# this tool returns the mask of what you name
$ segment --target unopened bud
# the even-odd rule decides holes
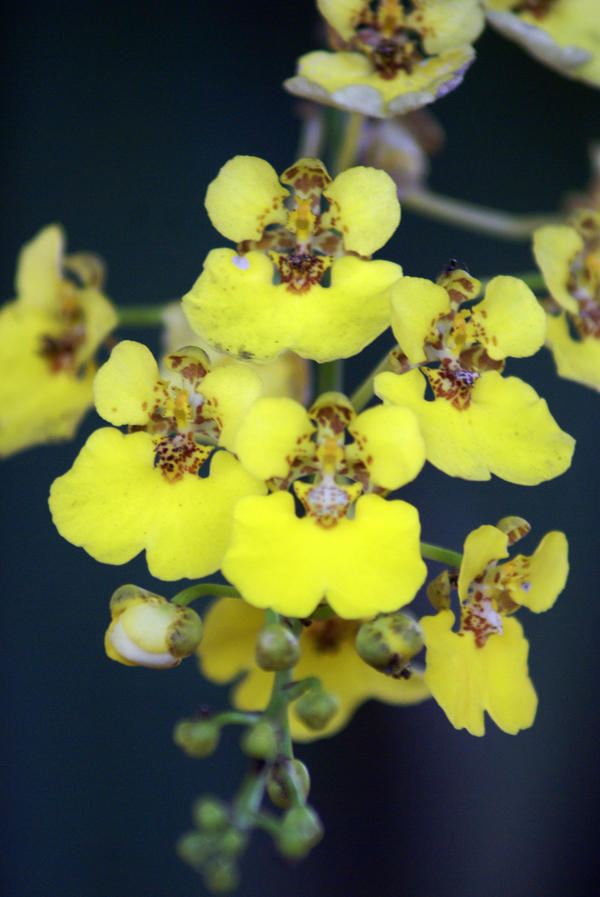
[[[220,728],[213,720],[180,720],[175,727],[173,734],[174,741],[188,756],[196,758],[203,758],[211,755],[219,744]]]
[[[451,603],[451,595],[452,585],[448,569],[445,569],[427,585],[426,592],[428,599],[437,612],[450,609]]]
[[[258,634],[255,647],[255,655],[257,664],[263,669],[269,671],[277,671],[291,668],[297,663],[300,657],[300,651],[298,639],[288,627],[279,623],[272,623],[265,626]]]
[[[183,658],[194,652],[202,638],[202,620],[192,609],[172,604],[165,598],[133,585],[126,585],[119,588],[112,596],[110,606],[112,621],[105,635],[105,651],[110,658],[126,665],[142,666],[159,669],[177,666]]]
[[[300,859],[307,855],[312,848],[321,840],[323,833],[322,825],[317,815],[309,806],[297,806],[287,811],[282,820],[280,829],[276,840],[277,846],[281,854],[290,859]]]
[[[260,720],[258,722],[246,730],[242,738],[241,746],[243,751],[249,756],[257,759],[261,759],[269,761],[274,759],[278,752],[279,746],[277,734],[272,724],[266,720]]]
[[[375,620],[362,624],[357,633],[355,643],[357,652],[364,661],[379,671],[396,678],[400,678],[410,661],[424,646],[424,636],[421,627],[414,619],[400,612],[378,616]]]
[[[217,844],[218,850],[223,856],[230,858],[237,858],[244,850],[248,841],[248,836],[238,829],[232,827],[227,830],[219,839]]]
[[[294,795],[299,793],[300,798],[305,800],[308,795],[310,786],[310,776],[307,767],[298,759],[285,760],[277,764],[271,769],[267,784],[267,790],[269,797],[275,806],[282,809],[288,809],[292,804]]]
[[[229,823],[229,815],[227,805],[219,799],[205,796],[196,800],[192,808],[192,816],[194,823],[198,829],[207,832],[220,832],[226,829]]]
[[[212,840],[205,835],[197,831],[188,831],[179,837],[176,843],[176,851],[181,860],[197,869],[201,867],[212,848]]]
[[[220,856],[215,856],[206,862],[202,871],[205,886],[211,892],[217,894],[225,894],[230,893],[236,889],[239,883],[239,877],[237,866],[227,858]]]
[[[298,699],[295,705],[295,712],[299,719],[310,729],[316,731],[323,729],[333,717],[338,710],[340,705],[338,698],[334,695],[321,689],[313,689]]]

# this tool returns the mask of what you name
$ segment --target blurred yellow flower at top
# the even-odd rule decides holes
[[[574,214],[568,223],[543,227],[535,232],[533,245],[535,257],[559,313],[549,312],[547,322],[547,342],[554,356],[559,375],[600,391],[600,213],[590,209],[581,209]]]
[[[504,35],[519,44],[538,60],[555,69],[564,75],[584,81],[594,86],[600,86],[600,44],[599,9],[597,0],[483,0],[488,21]]]
[[[367,258],[389,239],[401,219],[394,181],[384,171],[363,167],[350,168],[332,180],[320,160],[304,158],[279,175],[265,160],[249,156],[237,156],[227,162],[207,189],[206,208],[213,224],[226,237],[238,243],[237,250],[221,248],[208,253],[202,273],[182,303],[192,329],[213,348],[245,360],[272,361],[287,349],[319,362],[348,357],[360,351],[389,325],[389,288],[403,273],[395,263]]]
[[[501,564],[497,562],[508,557],[507,546],[529,530],[528,524],[508,532],[501,521],[498,527],[486,525],[471,532],[465,541],[463,559],[459,573],[460,625],[458,631],[453,631],[455,616],[449,609],[421,619],[427,650],[425,680],[433,696],[456,728],[465,728],[473,735],[484,735],[484,710],[501,729],[511,735],[532,725],[537,707],[537,697],[529,677],[527,664],[528,646],[521,625],[511,615],[522,605],[537,613],[550,609],[564,587],[568,573],[567,542],[563,533],[554,530],[544,537],[532,556],[519,555]]]
[[[16,299],[3,307],[0,313],[0,456],[6,456],[36,444],[71,438],[82,417],[92,403],[93,357],[100,343],[116,325],[117,317],[113,307],[102,293],[103,267],[99,259],[86,252],[64,257],[65,234],[58,225],[49,225],[23,247],[18,259],[16,277]]]
[[[297,75],[283,84],[289,91],[329,105],[375,117],[398,116],[432,102],[457,87],[475,56],[471,43],[483,30],[484,18],[478,0],[414,0],[409,4],[396,0],[317,0],[319,9],[329,25],[330,42],[335,52],[315,51],[299,58]]]
[[[335,734],[348,722],[359,705],[372,698],[391,704],[404,705],[417,703],[427,698],[429,693],[421,674],[415,672],[407,679],[396,679],[380,673],[362,661],[354,647],[354,638],[361,622],[334,618],[313,622],[302,631],[300,638],[301,658],[294,669],[294,680],[312,676],[319,678],[324,689],[338,698],[341,706],[324,729],[317,732],[310,729],[291,710],[290,725],[293,740],[307,741]],[[205,616],[203,641],[197,651],[202,671],[206,677],[220,684],[227,683],[243,673],[245,677],[233,688],[233,705],[244,711],[263,710],[268,702],[274,676],[258,667],[254,658],[255,640],[264,622],[264,613],[238,599],[222,598],[214,604]]]

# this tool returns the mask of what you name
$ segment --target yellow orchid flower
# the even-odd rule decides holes
[[[537,613],[550,609],[564,587],[568,573],[567,544],[564,534],[556,531],[546,534],[531,557],[519,555],[504,563],[497,562],[508,557],[507,546],[529,530],[529,525],[517,517],[518,527],[513,526],[514,518],[508,518],[496,526],[482,526],[470,533],[465,542],[463,559],[458,578],[458,590],[460,602],[460,628],[453,632],[455,617],[450,609],[442,609],[434,616],[426,616],[420,620],[427,648],[425,680],[433,696],[456,728],[466,728],[472,735],[484,735],[484,710],[506,733],[513,734],[532,725],[537,707],[537,697],[529,677],[527,665],[528,645],[519,622],[509,616],[522,605]]]
[[[0,458],[37,444],[72,438],[81,419],[92,403],[92,382],[95,370],[93,358],[99,345],[116,325],[117,317],[113,307],[102,293],[103,268],[100,260],[90,254],[64,255],[65,237],[59,225],[49,225],[21,249],[16,272],[16,299],[0,309]]]
[[[330,41],[334,52],[316,51],[299,58],[297,75],[283,84],[290,92],[343,109],[381,118],[401,115],[435,101],[459,85],[475,56],[471,43],[483,30],[484,18],[478,0],[415,0],[408,6],[399,0],[378,0],[374,3],[363,0],[318,0],[318,7],[330,27]]]
[[[385,172],[363,167],[351,168],[332,180],[319,159],[301,159],[282,174],[281,181],[293,190],[282,187],[274,169],[263,159],[238,155],[225,164],[207,190],[206,207],[212,223],[224,236],[238,243],[237,250],[215,249],[205,259],[204,270],[182,303],[192,329],[213,348],[246,360],[271,361],[287,349],[320,362],[355,355],[389,325],[389,288],[403,273],[396,263],[366,259],[389,239],[401,220],[394,182]],[[330,205],[322,210],[322,196]]]

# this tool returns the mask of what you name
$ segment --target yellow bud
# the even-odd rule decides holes
[[[402,677],[410,660],[421,650],[424,644],[423,631],[417,622],[404,613],[397,612],[392,614],[379,615],[375,620],[364,623],[357,632],[355,643],[357,652],[364,661],[379,671],[396,678]]]
[[[110,606],[112,621],[105,635],[105,651],[110,658],[126,665],[144,666],[149,668],[162,669],[178,665],[182,659],[193,653],[200,642],[202,634],[202,620],[192,609],[172,604],[164,598],[133,585],[127,585],[119,588],[112,596]]]

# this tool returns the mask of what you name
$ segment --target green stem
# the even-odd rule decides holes
[[[176,605],[185,606],[200,597],[209,595],[213,596],[224,597],[241,598],[239,592],[232,586],[216,583],[200,583],[189,587],[176,594],[171,600],[171,603]]]
[[[369,401],[373,394],[373,382],[376,375],[387,369],[389,353],[387,353],[372,370],[367,377],[352,394],[350,397],[351,402],[357,412],[361,411]]]
[[[146,326],[151,327],[164,325],[163,314],[166,303],[159,305],[153,305],[119,306],[117,310],[119,319],[118,326],[125,327],[131,327]]]
[[[265,765],[260,768],[251,770],[247,775],[234,801],[235,824],[242,829],[251,829],[253,826],[260,809],[264,794],[269,767]]]
[[[342,358],[318,365],[317,382],[317,395],[332,391],[340,392],[343,388],[343,368],[344,362]]]
[[[421,542],[421,552],[423,557],[428,559],[442,562],[447,564],[452,567],[460,568],[462,561],[462,555],[458,552],[428,543]]]
[[[224,711],[213,717],[213,721],[220,726],[229,725],[251,725],[257,722],[260,718],[260,713],[246,713],[246,712],[230,710],[231,711]]]
[[[403,207],[431,218],[470,230],[510,240],[528,240],[536,229],[544,225],[557,223],[562,220],[560,216],[549,214],[513,214],[444,196],[425,190],[417,190],[403,196],[401,200]]]
[[[334,177],[352,166],[356,160],[359,140],[363,124],[364,116],[359,113],[348,113],[343,136],[339,146],[333,170]]]

